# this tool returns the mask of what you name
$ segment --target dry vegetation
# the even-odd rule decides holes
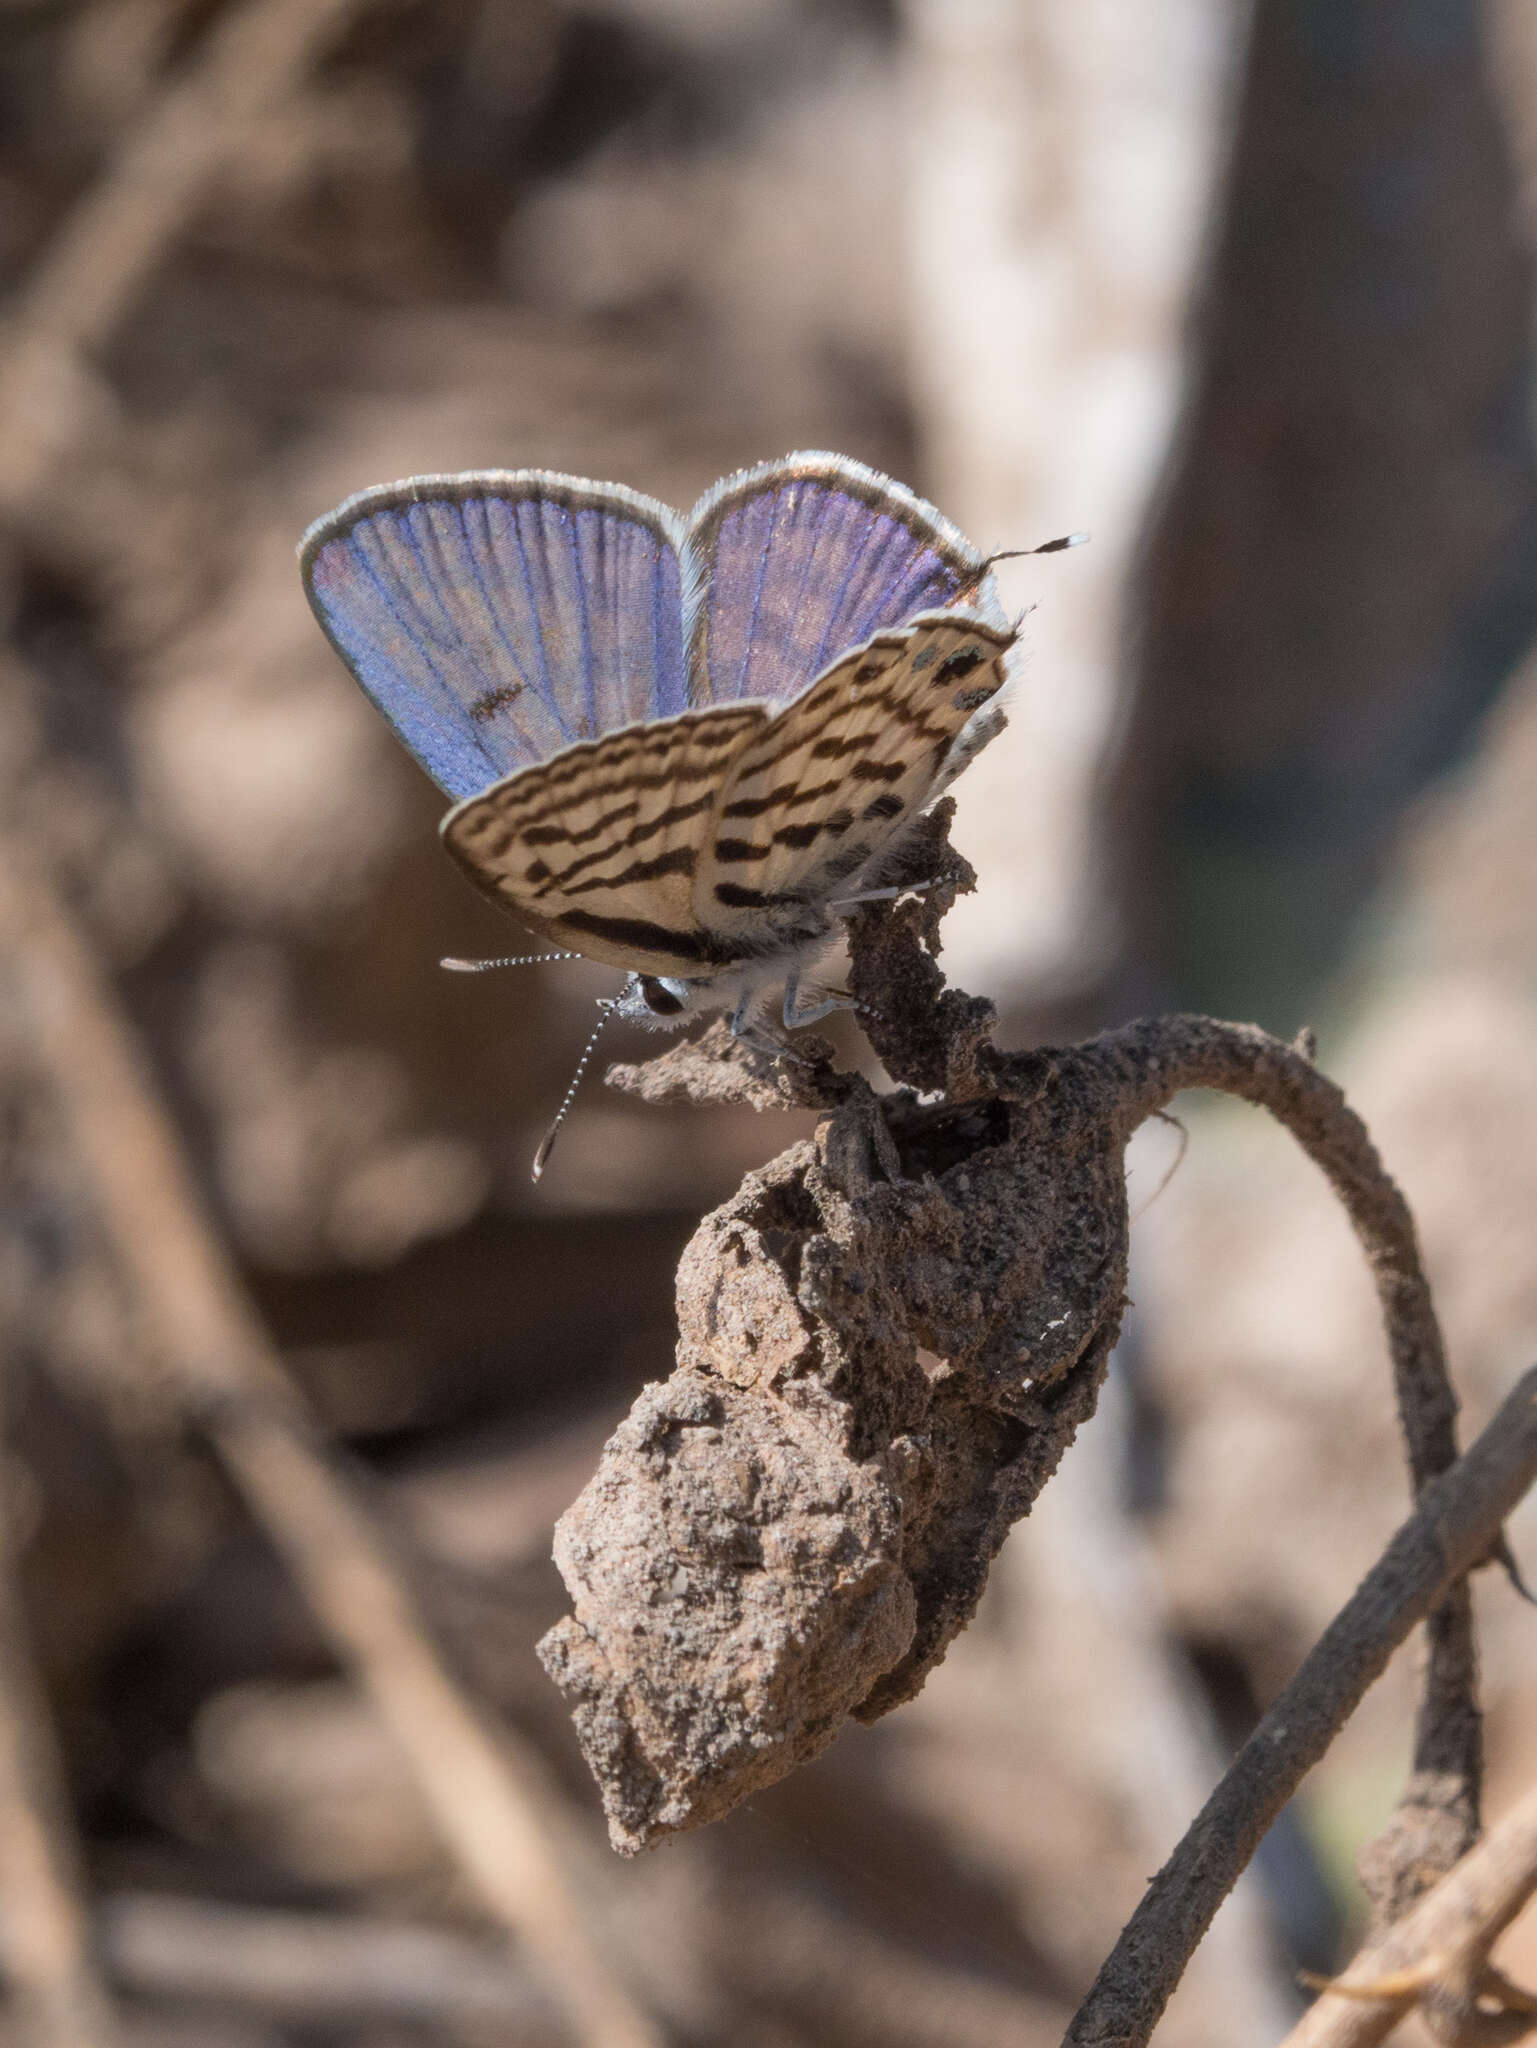
[[[1492,1830],[1447,1885],[1409,1902],[1472,1838],[1479,1788],[1455,1570],[1479,1559],[1530,1469],[1537,1310],[1534,469],[1528,426],[1537,53],[1524,0],[1412,11],[1351,0],[1314,31],[1262,0],[1247,50],[1219,0],[1161,0],[1135,27],[1070,0],[743,0],[0,0],[0,950],[4,1454],[0,1464],[0,1931],[16,2034],[55,2048],[473,2048],[490,2041],[945,2047],[1058,2041],[1144,1889],[1231,1760],[1233,1771],[1076,2023],[1074,2041],[1140,2040],[1195,1933],[1393,1643],[1443,1600],[1407,1811],[1374,1872],[1380,1924],[1354,1970],[1395,1997],[1316,2004],[1297,2041],[1376,2040],[1413,2003],[1444,2042],[1515,2039],[1537,1937],[1511,1921],[1533,1881],[1537,1624],[1497,1570],[1477,1576]],[[867,915],[854,964],[890,1078],[951,1097],[943,1114],[684,1050],[587,1091],[537,1196],[526,1166],[606,979],[582,967],[470,984],[431,963],[507,944],[432,844],[438,803],[318,639],[291,555],[304,524],[355,487],[413,471],[538,462],[689,500],[719,472],[795,445],[840,447],[927,488],[988,546],[1091,525],[1097,545],[1015,587],[1041,605],[1015,730],[963,783],[956,838],[981,880],[947,923],[945,966],[1004,1012],[939,989],[937,904]],[[781,1523],[836,1494],[852,1548],[821,1583],[797,1569],[750,1625],[792,1647],[737,1723],[715,1724],[718,1639],[667,1665],[654,1736],[667,1787],[608,1772],[603,1792],[626,1843],[752,1801],[629,1862],[611,1855],[577,1734],[533,1647],[547,1635],[590,1759],[622,1751],[610,1690],[549,1555],[556,1516],[573,1577],[621,1511],[731,1551],[730,1483],[756,1461],[777,1483]],[[1341,1967],[1366,1925],[1345,1869],[1403,1791],[1418,1679],[1406,1652],[1335,1741],[1200,1947],[1159,2040],[1262,2048],[1299,2020],[1295,1969]],[[1471,1439],[1499,1419],[1389,1550],[1410,1505],[1378,1318],[1385,1312],[1418,1486],[1453,1450],[1414,1239],[1329,1082],[1280,1039],[1127,1017],[1199,1005],[1293,1032],[1309,1018],[1415,1214]],[[1151,1118],[1180,1083],[1262,1099],[1304,1141],[1184,1105],[1189,1155]],[[747,1245],[736,1307],[784,1339],[751,1373],[702,1314]],[[1022,1530],[1003,1543],[1093,1403],[1116,1331],[1123,1367]],[[1042,1385],[1000,1401],[997,1361],[1025,1345]],[[1340,1636],[1283,1687],[1378,1557]],[[668,1436],[714,1374],[730,1408]],[[638,1553],[640,1583],[681,1568],[661,1545]],[[1531,1503],[1507,1526],[1531,1570]]]

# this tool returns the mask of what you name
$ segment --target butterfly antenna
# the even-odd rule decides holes
[[[1018,559],[1064,551],[1087,543],[1091,537],[1087,531],[1080,531],[1057,537],[1028,549],[1000,551],[987,556],[977,580],[997,562],[1009,559]]]
[[[570,1109],[590,1060],[596,1041],[608,1022],[617,1004],[617,999],[599,998],[598,1002],[601,1014],[583,1050],[568,1088],[552,1122],[537,1150],[532,1167],[532,1179],[536,1182],[540,1180],[551,1155],[559,1129]]]
[[[451,956],[441,958],[438,964],[441,969],[462,973],[477,973],[501,968],[577,959],[584,956],[570,951],[554,951],[526,956],[510,956],[481,959],[470,959]]]

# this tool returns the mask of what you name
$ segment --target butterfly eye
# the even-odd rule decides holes
[[[640,979],[640,992],[647,1007],[655,1014],[662,1016],[678,1015],[685,1007],[685,1000],[658,978],[643,975]]]

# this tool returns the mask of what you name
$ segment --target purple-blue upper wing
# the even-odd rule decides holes
[[[301,567],[310,603],[338,653],[429,774],[455,799],[473,795],[510,772],[619,725],[678,713],[688,702],[679,547],[682,523],[671,509],[620,488],[534,470],[422,477],[360,493],[311,527],[301,546]]]
[[[947,605],[962,592],[974,592],[985,567],[983,559],[941,514],[886,477],[838,456],[806,452],[743,473],[714,487],[693,510],[688,537],[707,580],[691,640],[695,702],[794,697],[831,662],[881,628],[900,626],[917,613]]]

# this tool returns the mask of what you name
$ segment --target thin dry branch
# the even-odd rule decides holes
[[[517,1960],[453,1929],[341,1913],[268,1909],[154,1892],[109,1895],[101,1909],[102,1947],[115,1979],[140,1998],[170,2005],[207,2001],[239,2005],[281,2022],[325,2028],[372,2019],[452,2029],[454,2039],[515,2043],[517,2048],[565,2048],[570,2034]],[[688,2037],[729,2039],[744,2003],[756,2017],[756,2038],[774,2027],[786,2041],[879,2041],[886,2048],[994,2048],[1002,2041],[1047,2039],[1061,2019],[1061,2007],[961,1966],[949,1966],[842,1916],[832,1928],[815,1900],[770,1890],[725,1911],[744,1936],[714,1958],[708,2000],[692,1995]]]
[[[658,2036],[613,1975],[562,1863],[555,1796],[539,1758],[506,1729],[493,1729],[452,1676],[414,1603],[385,1534],[327,1454],[202,1210],[186,1161],[122,1015],[51,884],[18,845],[0,846],[0,941],[33,1022],[38,1060],[51,1079],[114,1250],[162,1366],[182,1404],[210,1437],[250,1506],[287,1562],[337,1655],[357,1676],[395,1737],[448,1847],[489,1911],[524,1941],[551,1989],[589,2042],[609,2048],[651,2048]]]
[[[1258,1030],[1198,1017],[1167,1017],[1129,1026],[1099,1041],[1127,1074],[1129,1107],[1139,1116],[1156,1112],[1182,1089],[1210,1086],[1268,1108],[1324,1172],[1352,1222],[1374,1277],[1386,1331],[1413,1489],[1417,1493],[1456,1457],[1456,1397],[1448,1374],[1440,1329],[1408,1204],[1384,1168],[1365,1127],[1335,1084],[1317,1072],[1303,1052]],[[1380,1925],[1390,1924],[1477,1840],[1482,1769],[1481,1723],[1476,1700],[1476,1660],[1469,1591],[1455,1583],[1427,1621],[1427,1652],[1411,1775],[1387,1831],[1362,1854],[1360,1873]]]
[[[1374,1275],[1387,1333],[1412,1483],[1416,1490],[1456,1458],[1456,1397],[1448,1375],[1440,1330],[1409,1206],[1385,1169],[1365,1127],[1336,1084],[1317,1071],[1305,1053],[1252,1026],[1226,1023],[1200,1016],[1174,1015],[1136,1022],[1094,1040],[1091,1049],[1102,1053],[1125,1078],[1124,1107],[1129,1124],[1142,1122],[1184,1090],[1207,1088],[1238,1096],[1270,1111],[1327,1177],[1350,1219]]]
[[[184,2003],[211,2000],[240,2003],[275,2019],[317,2025],[373,2019],[449,2024],[498,2022],[521,2048],[564,2048],[570,2033],[525,1970],[505,1949],[456,1931],[347,1914],[266,1909],[166,1894],[122,1893],[104,1899],[100,1913],[102,1950],[116,1980],[140,1997]]]
[[[125,316],[169,247],[240,152],[263,115],[291,94],[319,53],[360,5],[360,0],[248,0],[212,27],[195,60],[171,81],[118,145],[98,179],[53,237],[10,311],[0,363],[0,504],[13,507],[26,501],[49,465],[87,429],[101,404],[85,360]]]
[[[12,1555],[14,1505],[4,1482],[9,1469],[0,1455],[0,1963],[12,1989],[14,2020],[27,2048],[112,2048],[118,2029],[93,1948],[77,1835],[66,1788],[64,1768],[33,1654]]]
[[[1537,1374],[1537,1367],[1524,1375],[1468,1452],[1451,1469],[1427,1482],[1413,1513],[1261,1721],[1132,1916],[1065,2037],[1065,2048],[1135,2048],[1146,2041],[1210,1920],[1280,1810],[1412,1628],[1442,1600],[1448,1587],[1489,1556],[1506,1517],[1537,1478]]]
[[[1537,1789],[1532,1790],[1428,1893],[1393,1926],[1362,1949],[1289,2034],[1282,2048],[1367,2048],[1386,2039],[1409,2010],[1419,2005],[1438,2040],[1453,2048],[1498,2048],[1537,2033],[1537,1999],[1508,1985],[1488,1964],[1494,1943],[1537,1890]],[[1479,1998],[1487,1998],[1494,2010],[1480,2010]],[[1396,1980],[1389,1995],[1373,1997]]]

